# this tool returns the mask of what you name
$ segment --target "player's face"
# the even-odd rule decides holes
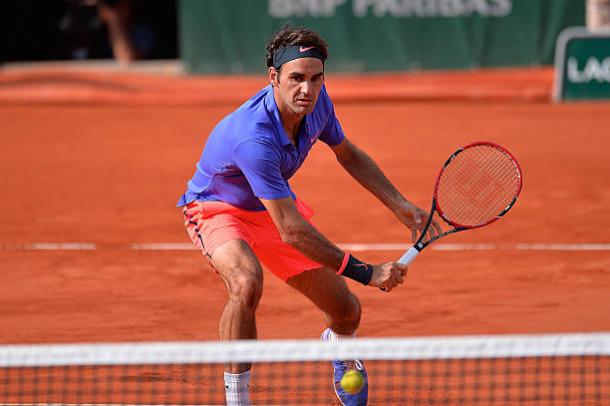
[[[270,69],[270,77],[272,84],[274,84],[280,110],[288,112],[295,115],[304,116],[312,111],[316,103],[324,82],[324,77],[323,64],[318,58],[299,58],[286,63],[281,67],[278,78],[277,70]]]

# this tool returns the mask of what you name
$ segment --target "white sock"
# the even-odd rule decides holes
[[[329,327],[329,333],[328,338],[329,336],[329,341],[337,341],[342,340],[351,339],[355,338],[355,333],[351,334],[352,335],[346,334],[339,334],[335,332],[331,329]]]
[[[250,404],[249,393],[250,371],[244,371],[246,372],[236,374],[224,372],[224,376],[225,390],[227,406],[249,406]]]

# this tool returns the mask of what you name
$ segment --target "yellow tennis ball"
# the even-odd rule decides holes
[[[350,394],[355,394],[361,391],[364,385],[364,379],[361,373],[355,370],[350,370],[345,373],[341,379],[340,384],[344,391]]]

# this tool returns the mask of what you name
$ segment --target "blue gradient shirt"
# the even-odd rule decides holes
[[[265,209],[259,198],[269,200],[289,197],[296,198],[289,185],[288,181],[300,167],[317,139],[331,146],[340,144],[344,138],[344,134],[335,114],[332,102],[323,86],[313,111],[305,116],[298,135],[296,147],[290,140],[281,123],[280,114],[273,95],[273,89],[270,84],[217,124],[209,136],[193,177],[187,184],[187,190],[180,198],[177,206],[181,207],[193,201],[221,201],[246,210],[256,211]]]

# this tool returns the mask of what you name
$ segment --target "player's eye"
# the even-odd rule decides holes
[[[312,82],[316,83],[322,81],[323,79],[323,75],[317,75],[312,78]]]

